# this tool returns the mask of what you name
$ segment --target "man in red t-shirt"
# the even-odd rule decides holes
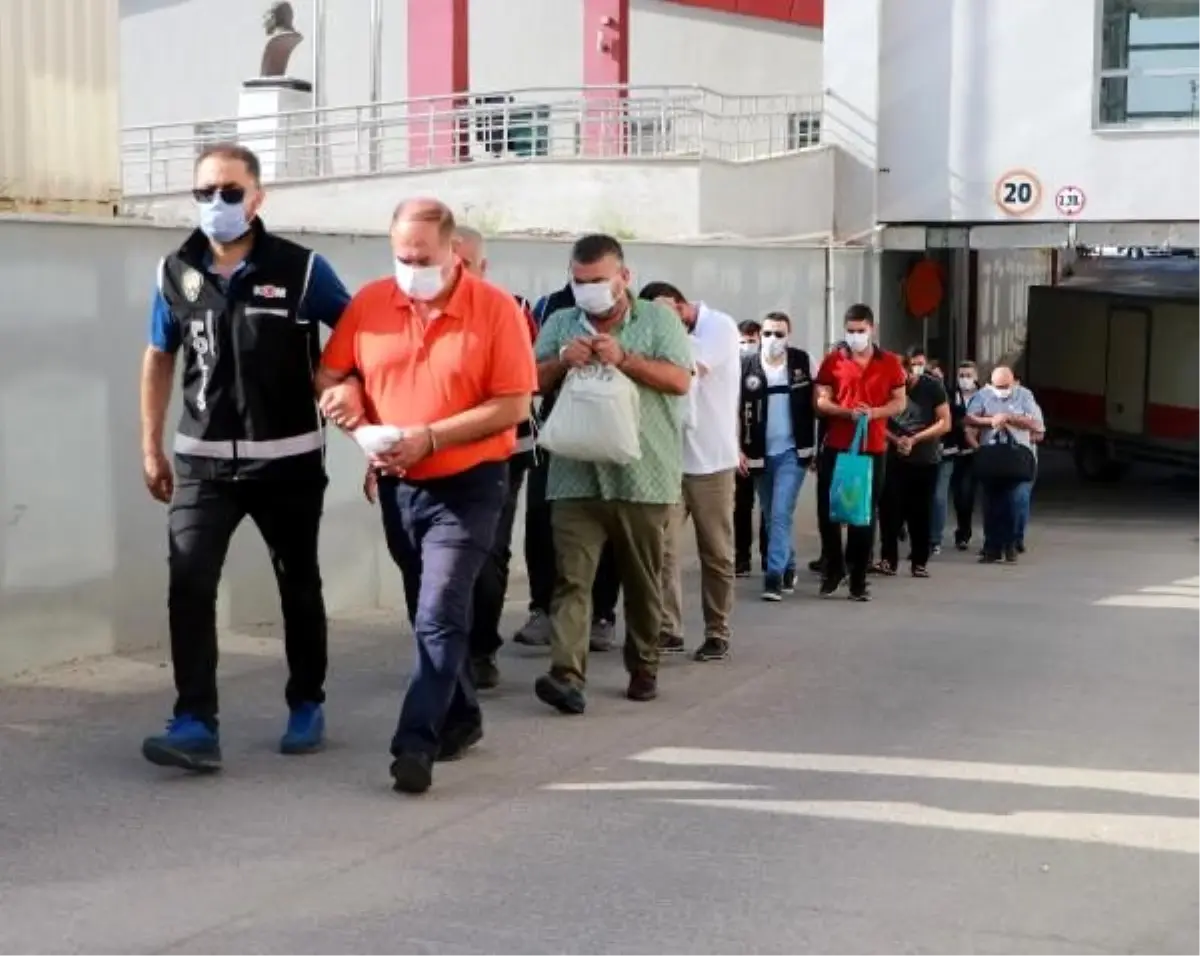
[[[824,358],[816,377],[815,405],[817,413],[825,419],[825,440],[818,454],[818,513],[821,530],[823,563],[820,595],[833,595],[848,574],[852,600],[869,601],[866,573],[873,546],[876,513],[882,484],[886,447],[886,420],[902,412],[906,405],[906,376],[899,357],[873,344],[874,316],[868,305],[855,304],[845,314],[845,338]],[[848,526],[844,550],[841,526],[830,522],[830,488],[838,453],[850,450],[859,418],[868,419],[866,443],[861,450],[873,458],[872,521],[867,527]]]

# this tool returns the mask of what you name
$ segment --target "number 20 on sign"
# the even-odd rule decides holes
[[[1000,176],[996,182],[994,196],[997,206],[1007,215],[1017,217],[1030,215],[1040,206],[1042,199],[1042,187],[1040,181],[1032,172],[1017,169],[1009,171]]]

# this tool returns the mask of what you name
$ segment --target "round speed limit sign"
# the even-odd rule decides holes
[[[1007,172],[998,178],[995,185],[994,198],[997,205],[1005,214],[1014,217],[1028,216],[1036,211],[1042,202],[1042,186],[1038,178],[1029,170],[1015,169]]]

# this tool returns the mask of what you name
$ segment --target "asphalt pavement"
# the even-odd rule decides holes
[[[1197,953],[1198,937],[1197,523],[1195,486],[1154,480],[1103,490],[1046,485],[1036,499],[1029,554],[1016,566],[978,566],[970,553],[937,557],[929,580],[879,580],[872,604],[817,599],[815,578],[778,606],[757,600],[757,581],[740,581],[733,660],[715,665],[672,659],[662,669],[658,702],[626,702],[619,652],[594,657],[589,713],[571,718],[548,711],[530,692],[545,654],[509,645],[502,652],[503,686],[486,694],[486,739],[462,762],[437,767],[433,791],[416,799],[389,790],[387,746],[411,653],[410,640],[389,617],[335,623],[328,714],[331,745],[320,755],[290,759],[273,752],[282,722],[282,663],[273,633],[228,636],[222,663],[224,772],[193,779],[144,764],[138,741],[159,727],[169,705],[169,674],[159,655],[85,662],[0,685],[0,951],[104,953],[572,953],[576,952]],[[689,643],[699,640],[698,601],[691,581]]]

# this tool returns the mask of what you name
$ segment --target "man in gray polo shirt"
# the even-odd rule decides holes
[[[990,386],[980,390],[971,400],[967,408],[966,425],[976,431],[979,446],[996,441],[1000,430],[1006,431],[1015,442],[1029,449],[1036,459],[1035,437],[1040,437],[1045,427],[1042,413],[1031,391],[1023,387],[1015,387],[1013,370],[1006,366],[997,366],[992,372]],[[1013,562],[1017,561],[1018,523],[1022,513],[1022,498],[1031,482],[1013,483],[980,479],[984,500],[984,549],[981,558],[982,563]]]

